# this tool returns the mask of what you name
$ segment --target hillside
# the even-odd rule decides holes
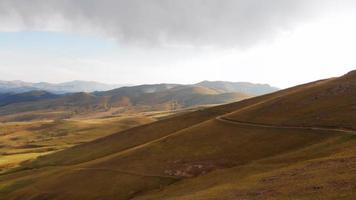
[[[25,101],[25,99],[18,101],[14,98],[14,102],[11,103],[4,101],[4,106],[0,106],[0,121],[21,121],[35,119],[62,119],[80,115],[86,115],[90,113],[101,113],[105,112],[111,115],[110,113],[122,113],[128,110],[133,111],[174,110],[204,105],[219,104],[227,103],[240,100],[251,97],[251,95],[242,93],[224,93],[218,92],[212,89],[200,86],[184,86],[172,84],[158,84],[156,85],[145,85],[128,87],[124,87],[113,90],[103,92],[85,93],[76,93],[58,96],[55,98],[38,98],[37,101]],[[25,94],[17,94],[14,96],[29,96]]]
[[[110,104],[115,105],[116,101],[124,98],[128,98],[132,105],[144,105],[155,106],[166,105],[170,106],[173,102],[178,107],[182,108],[200,105],[216,104],[229,103],[227,102],[237,101],[246,98],[251,97],[251,95],[240,93],[221,93],[216,91],[209,88],[198,86],[177,86],[164,90],[155,90],[155,92],[147,92],[137,93],[121,92],[117,90],[109,99]]]
[[[191,85],[167,84],[137,85],[139,86],[122,87],[107,91],[81,92],[61,94],[65,92],[84,91],[100,90],[100,83],[77,81],[54,85],[46,83],[35,84],[17,81],[11,82],[0,82],[0,121],[24,121],[35,120],[64,119],[98,113],[102,116],[112,116],[121,113],[161,110],[159,111],[183,109],[193,107],[220,104],[229,103],[251,97],[255,94],[263,94],[277,90],[267,85],[247,83],[213,82],[203,82]],[[9,87],[5,90],[12,91],[12,93],[1,94],[1,88],[6,88],[5,86]],[[221,88],[221,84],[227,85],[231,85],[232,88],[228,87]],[[19,93],[17,92],[31,90],[30,92]],[[36,90],[38,87],[45,90]],[[46,91],[55,91],[53,93]]]
[[[203,81],[194,85],[199,86],[201,86],[210,88],[221,92],[230,93],[234,92],[247,93],[255,96],[262,95],[269,93],[275,92],[280,89],[273,87],[267,84],[255,84],[247,82],[237,82],[217,81]]]
[[[38,101],[48,99],[53,99],[59,97],[59,95],[57,95],[44,91],[35,91],[37,90],[33,91],[22,93],[13,94],[13,93],[0,94],[0,106],[4,106],[10,104],[19,103],[23,102]]]
[[[356,121],[354,117],[356,114],[356,71],[353,71],[339,78],[333,79],[323,80],[304,87],[291,93],[287,96],[282,96],[259,104],[241,111],[229,114],[228,118],[239,121],[244,121],[267,124],[278,124],[300,126],[323,126],[349,128],[356,128]]]
[[[23,163],[21,167],[11,173],[0,175],[0,199],[120,199],[151,200],[232,199],[353,199],[356,194],[356,130],[352,129],[354,122],[354,99],[356,75],[352,72],[342,77],[319,81],[230,104],[203,109],[193,112],[182,114],[121,132],[59,152],[45,156],[31,162]],[[316,115],[323,116],[319,119],[312,118]]]

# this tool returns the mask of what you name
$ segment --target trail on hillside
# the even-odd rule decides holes
[[[176,179],[180,179],[179,177],[173,176],[160,175],[144,174],[139,173],[135,172],[122,170],[118,169],[106,168],[74,168],[71,170],[76,170],[78,171],[83,170],[87,170],[104,171],[109,171],[116,172],[124,174],[128,174],[128,175],[144,177],[161,178]]]
[[[356,135],[356,130],[343,128],[333,128],[321,127],[317,127],[309,126],[311,127],[305,126],[289,126],[266,124],[256,123],[250,122],[246,122],[230,119],[226,118],[222,116],[218,116],[220,117],[216,117],[216,120],[220,121],[220,122],[232,124],[239,125],[254,127],[266,128],[285,129],[290,129],[309,130],[329,131],[332,132],[339,132],[349,134]]]
[[[148,146],[159,142],[169,138],[172,137],[176,136],[180,134],[184,131],[191,128],[198,126],[202,123],[206,122],[204,121],[199,123],[179,130],[175,132],[169,134],[165,136],[152,140],[148,142],[137,145],[118,152],[107,155],[99,158],[74,165],[72,165],[77,167],[84,168],[86,166],[102,162],[109,159],[132,152],[139,149],[142,149]]]

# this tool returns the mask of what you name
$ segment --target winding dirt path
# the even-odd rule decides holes
[[[343,133],[348,134],[356,135],[356,130],[343,128],[332,128],[322,127],[318,127],[294,126],[286,126],[280,125],[264,124],[248,122],[239,121],[226,118],[222,116],[218,116],[220,117],[216,117],[216,120],[220,121],[220,122],[238,125],[254,127],[265,128],[284,129],[290,129],[309,130],[313,130],[326,131]]]
[[[102,171],[109,171],[116,172],[124,174],[132,175],[133,176],[148,177],[159,178],[176,179],[180,179],[179,177],[164,175],[160,175],[144,174],[128,171],[118,169],[106,168],[74,168],[70,170],[74,170],[79,171],[83,170],[87,170]]]

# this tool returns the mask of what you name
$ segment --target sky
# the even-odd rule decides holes
[[[242,81],[264,83],[283,88],[320,79],[339,76],[356,68],[356,3],[350,0],[219,0],[61,0],[0,0],[0,80],[20,80],[34,82],[51,82],[55,83],[76,80],[87,80],[119,84],[178,83],[186,84],[199,82],[203,80]]]

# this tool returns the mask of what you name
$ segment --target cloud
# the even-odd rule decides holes
[[[0,31],[23,30],[52,31],[77,32],[88,34],[98,34],[118,40],[120,43],[152,45],[157,46],[178,44],[183,45],[248,47],[262,41],[270,39],[280,32],[291,29],[298,23],[312,17],[317,3],[324,2],[319,0],[186,0],[0,0]]]

